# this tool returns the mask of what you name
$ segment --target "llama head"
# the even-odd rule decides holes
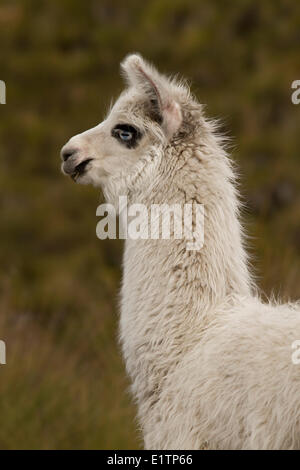
[[[176,136],[180,136],[183,126],[183,115],[182,104],[188,100],[188,89],[163,76],[153,67],[136,54],[131,54],[120,64],[128,86],[120,96],[110,111],[105,120],[95,127],[71,138],[61,151],[63,173],[71,176],[74,180],[83,184],[91,183],[104,189],[112,181],[123,190],[132,175],[141,173],[141,166],[146,164],[147,159],[152,161],[161,158],[165,149]]]

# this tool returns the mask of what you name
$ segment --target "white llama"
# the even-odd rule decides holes
[[[129,86],[121,95],[104,121],[95,127],[72,138],[62,149],[63,171],[78,182],[101,187],[107,201],[116,205],[119,195],[127,195],[129,203],[158,204],[202,203],[205,207],[205,240],[202,250],[187,251],[185,239],[155,240],[125,240],[121,301],[120,338],[127,371],[131,379],[133,395],[137,403],[139,420],[146,449],[300,449],[300,367],[292,362],[292,343],[300,338],[300,304],[273,305],[260,301],[250,279],[239,216],[239,205],[233,169],[212,122],[204,117],[203,108],[190,93],[186,86],[160,74],[137,54],[128,56],[121,65]]]

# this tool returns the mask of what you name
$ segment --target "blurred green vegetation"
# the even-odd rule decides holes
[[[97,190],[76,185],[60,174],[59,148],[72,136],[95,125],[101,120],[112,97],[116,98],[123,86],[119,73],[119,61],[129,52],[138,51],[166,72],[176,72],[188,78],[200,101],[208,104],[208,116],[224,118],[223,131],[234,137],[233,158],[237,161],[241,174],[241,191],[247,206],[244,216],[249,236],[249,244],[259,285],[266,294],[279,293],[284,299],[300,297],[299,272],[300,248],[299,201],[299,138],[300,108],[291,103],[291,82],[299,78],[300,4],[297,0],[242,0],[234,3],[223,0],[82,1],[78,0],[26,1],[2,0],[0,6],[0,78],[7,83],[7,105],[0,105],[0,203],[1,207],[0,294],[0,338],[7,343],[7,365],[0,367],[0,449],[28,448],[135,448],[141,445],[117,340],[117,305],[122,245],[117,241],[101,241],[96,238],[96,208],[102,198]]]

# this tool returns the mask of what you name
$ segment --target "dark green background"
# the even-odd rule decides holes
[[[298,0],[243,0],[236,2],[221,0],[86,1],[78,0],[26,1],[2,0],[0,6],[0,78],[7,83],[7,105],[0,105],[0,203],[1,207],[0,256],[0,338],[7,343],[7,365],[0,367],[0,448],[135,448],[141,444],[135,421],[135,412],[127,391],[128,385],[117,345],[117,296],[120,277],[121,241],[101,241],[96,238],[96,207],[102,199],[98,190],[74,184],[60,173],[59,150],[70,137],[97,124],[101,120],[112,98],[116,98],[123,86],[119,73],[119,61],[129,52],[139,51],[166,73],[178,72],[192,82],[192,90],[206,106],[209,117],[223,117],[223,131],[233,137],[233,156],[240,169],[240,188],[246,204],[244,217],[249,237],[248,243],[259,286],[268,296],[280,294],[284,299],[300,297],[299,272],[300,246],[299,208],[299,141],[300,107],[291,103],[291,82],[300,78],[300,4]]]

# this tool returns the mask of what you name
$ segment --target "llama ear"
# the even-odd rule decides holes
[[[170,139],[178,130],[182,122],[182,114],[180,106],[176,101],[172,95],[172,90],[174,86],[169,82],[167,78],[158,73],[158,71],[142,59],[144,58],[137,54],[132,54],[127,56],[121,64],[121,67],[125,75],[126,80],[130,86],[135,87],[141,90],[147,95],[150,104],[153,108],[154,114],[159,114],[161,125],[167,138]]]

